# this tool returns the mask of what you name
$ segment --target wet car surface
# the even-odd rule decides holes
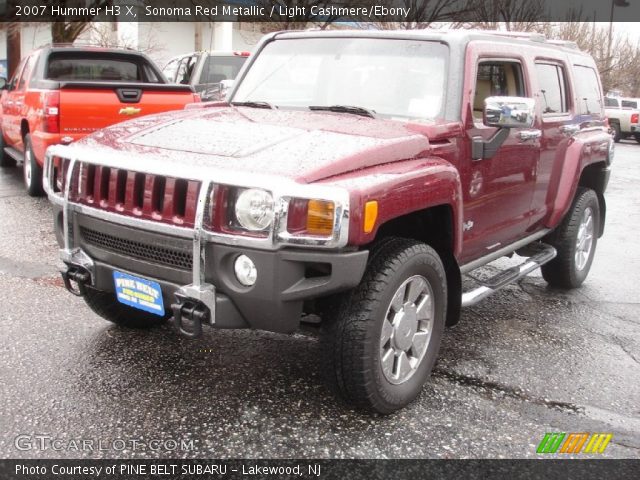
[[[0,315],[3,389],[0,398],[0,456],[7,458],[34,457],[134,457],[175,457],[378,458],[537,457],[536,449],[546,432],[609,432],[614,435],[603,456],[640,458],[640,293],[640,254],[637,247],[637,227],[640,223],[640,167],[636,142],[618,144],[608,193],[607,225],[589,277],[581,289],[570,292],[549,289],[538,272],[509,287],[475,307],[464,311],[460,324],[446,331],[434,374],[417,401],[399,413],[386,417],[361,414],[336,398],[327,375],[327,361],[318,327],[310,326],[291,336],[252,331],[206,331],[202,338],[194,341],[178,337],[169,326],[147,331],[129,330],[114,326],[93,314],[82,300],[66,293],[57,272],[57,250],[48,200],[29,198],[23,190],[20,169],[0,169],[0,287],[5,305]],[[55,450],[49,441],[36,441],[37,435],[61,440]],[[91,440],[93,448],[73,448],[77,440]],[[511,265],[516,259],[498,262]]]

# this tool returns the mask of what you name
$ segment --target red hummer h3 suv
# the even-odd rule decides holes
[[[170,320],[183,335],[199,336],[203,324],[215,328],[250,328],[287,333],[298,329],[302,312],[318,314],[326,331],[333,370],[342,394],[355,405],[384,414],[399,409],[417,397],[434,364],[445,325],[456,324],[461,310],[540,267],[548,284],[566,289],[580,286],[588,274],[604,226],[606,189],[614,147],[606,128],[601,87],[594,60],[571,45],[551,42],[537,36],[459,31],[442,32],[316,31],[266,35],[239,75],[226,103],[209,103],[182,111],[146,117],[107,128],[71,145],[49,148],[45,174],[47,191],[54,209],[65,284],[96,312],[116,324],[144,328]],[[514,251],[527,258],[523,262],[462,292],[462,276]]]

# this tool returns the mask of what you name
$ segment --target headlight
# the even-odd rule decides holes
[[[272,195],[267,191],[259,189],[248,189],[243,191],[238,195],[235,206],[235,216],[240,226],[250,231],[261,231],[267,229],[273,221],[274,215],[274,203]]]

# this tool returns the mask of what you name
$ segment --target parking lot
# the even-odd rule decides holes
[[[311,327],[291,337],[254,331],[206,331],[202,338],[192,341],[176,336],[169,326],[146,332],[126,330],[103,321],[63,288],[57,270],[57,246],[53,234],[50,208],[46,199],[30,199],[23,190],[20,169],[0,170],[0,289],[4,303],[0,314],[2,379],[0,403],[0,457],[166,457],[385,458],[532,457],[545,432],[611,432],[614,437],[603,456],[640,458],[640,264],[637,236],[640,215],[640,147],[635,142],[619,143],[608,193],[607,225],[589,278],[582,288],[574,292],[551,291],[537,273],[464,313],[460,324],[446,332],[434,374],[416,403],[396,414],[385,418],[365,415],[346,407],[331,391],[318,333]],[[94,449],[73,449],[76,440],[93,440]],[[48,443],[34,440],[39,435],[60,439],[56,450]]]

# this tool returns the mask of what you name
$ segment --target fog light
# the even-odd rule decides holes
[[[234,266],[235,275],[240,283],[245,286],[251,286],[255,284],[257,277],[257,271],[256,267],[254,263],[248,256],[244,255],[239,255],[235,261]]]

